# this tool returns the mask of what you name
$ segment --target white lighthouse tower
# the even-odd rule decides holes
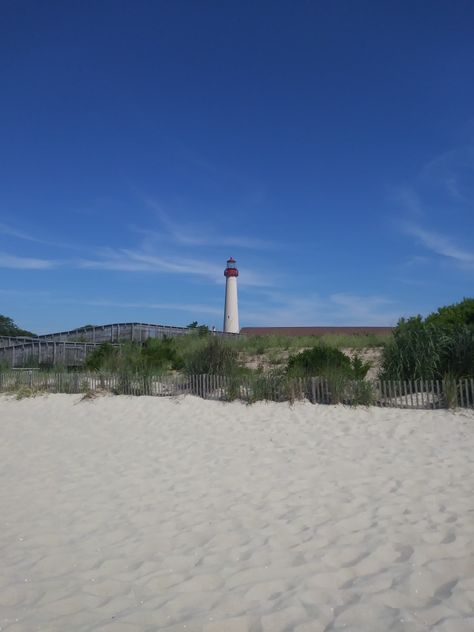
[[[224,324],[223,328],[224,332],[233,333],[239,333],[240,329],[239,324],[237,291],[237,277],[240,275],[236,266],[236,261],[231,257],[227,262],[227,266],[224,272],[226,279],[225,301]]]

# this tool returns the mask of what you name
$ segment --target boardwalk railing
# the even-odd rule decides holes
[[[207,399],[226,401],[237,399],[250,403],[261,400],[281,402],[305,399],[317,404],[371,405],[409,409],[474,408],[474,379],[450,380],[382,381],[364,381],[332,380],[324,378],[298,378],[259,376],[176,375],[138,375],[73,372],[49,372],[32,369],[0,370],[0,391],[27,395],[41,392],[52,393],[76,393],[91,394],[97,391],[129,395],[172,396],[191,394]]]
[[[192,334],[196,330],[192,328],[138,323],[118,323],[108,325],[87,327],[69,331],[31,337],[0,336],[0,363],[12,368],[28,366],[59,367],[79,367],[84,365],[87,358],[99,345],[105,343],[117,345],[130,341],[140,344],[151,338],[160,339]],[[240,334],[227,333],[220,331],[213,331],[212,335],[222,338],[237,338]]]
[[[0,339],[0,362],[4,363],[9,367],[14,368],[28,366],[50,366],[59,365],[63,367],[78,367],[83,366],[88,356],[100,346],[101,343],[61,342],[29,338],[31,339],[25,339],[18,343],[14,343],[8,346],[1,346],[2,341]],[[117,343],[111,346],[118,347]]]
[[[135,323],[117,323],[95,326],[88,326],[66,331],[51,333],[33,337],[23,336],[0,336],[0,348],[31,343],[36,343],[46,341],[61,343],[120,343],[131,341],[141,343],[150,338],[160,339],[192,334],[196,329],[189,327],[184,327],[133,322]],[[225,338],[232,338],[239,337],[239,334],[233,334],[220,331],[213,331],[214,335]]]

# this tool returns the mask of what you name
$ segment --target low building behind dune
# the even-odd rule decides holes
[[[299,336],[313,336],[336,335],[366,335],[370,334],[381,335],[388,335],[392,333],[394,328],[385,326],[306,326],[292,327],[279,326],[275,327],[243,327],[239,333],[251,336],[274,335],[290,336],[294,337]]]

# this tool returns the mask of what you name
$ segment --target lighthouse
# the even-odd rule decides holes
[[[227,265],[224,272],[226,279],[225,302],[224,321],[223,330],[227,333],[239,333],[240,329],[239,324],[238,308],[237,289],[237,277],[240,275],[236,266],[236,262],[232,257],[227,260]]]

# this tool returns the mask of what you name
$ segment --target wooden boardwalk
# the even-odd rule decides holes
[[[102,343],[57,342],[59,341],[35,339],[24,339],[15,343],[6,346],[0,347],[0,363],[5,364],[11,368],[24,367],[47,366],[79,367],[83,366],[88,355],[94,351]]]
[[[42,339],[53,340],[61,342],[84,342],[99,343],[106,342],[115,343],[128,341],[143,342],[150,338],[155,338],[172,337],[190,334],[193,330],[187,327],[179,327],[156,324],[138,323],[116,323],[98,326],[94,326],[84,327],[66,331],[38,336]]]
[[[85,327],[56,333],[46,334],[36,337],[22,337],[0,336],[0,364],[5,364],[13,368],[25,366],[53,366],[78,367],[83,366],[87,357],[98,345],[103,343],[118,344],[130,341],[142,343],[151,338],[160,339],[192,334],[195,330],[187,327],[179,327],[155,324],[137,323],[116,323],[106,325]],[[212,334],[221,337],[233,337],[240,334],[230,334],[218,331]]]

